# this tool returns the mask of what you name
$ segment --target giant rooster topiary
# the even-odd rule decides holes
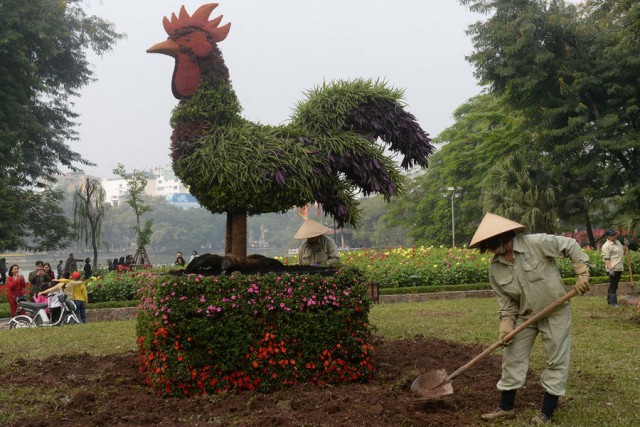
[[[241,107],[232,87],[228,71],[217,44],[228,36],[230,23],[220,26],[222,16],[209,20],[210,14],[218,4],[205,4],[189,16],[183,5],[179,14],[162,20],[169,39],[148,49],[148,53],[163,53],[176,58],[171,90],[180,101],[172,116],[171,153],[174,171],[200,203],[213,213],[227,213],[226,251],[242,259],[246,258],[246,215],[285,211],[293,207],[317,201],[340,227],[346,224],[356,226],[360,215],[355,194],[381,194],[388,200],[401,190],[404,178],[395,162],[376,141],[381,138],[390,150],[403,154],[400,165],[404,170],[417,165],[426,167],[433,148],[430,139],[417,123],[413,115],[403,109],[402,91],[389,88],[384,82],[368,80],[340,81],[322,85],[307,93],[307,99],[298,105],[289,123],[281,126],[269,126],[252,123],[241,116]]]

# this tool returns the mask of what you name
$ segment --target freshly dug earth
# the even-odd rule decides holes
[[[443,367],[449,374],[485,349],[480,345],[465,345],[418,337],[412,340],[384,340],[377,337],[374,342],[378,372],[371,383],[321,387],[305,384],[269,394],[249,392],[238,395],[212,396],[187,399],[155,397],[141,384],[135,352],[97,357],[86,354],[77,356],[51,357],[44,360],[16,360],[0,372],[0,390],[14,390],[2,396],[16,396],[2,402],[0,420],[11,414],[22,414],[9,421],[9,426],[148,426],[219,426],[470,426],[483,424],[478,415],[494,408],[500,397],[495,385],[500,376],[500,355],[492,355],[453,381],[455,394],[433,401],[418,401],[410,390],[411,381],[420,374]],[[535,375],[518,394],[518,409],[537,408],[544,393]]]

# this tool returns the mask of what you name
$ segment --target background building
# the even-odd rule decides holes
[[[179,179],[175,175],[170,165],[162,167],[155,167],[150,171],[143,171],[147,177],[148,181],[145,190],[145,194],[154,197],[164,197],[169,203],[186,209],[199,206],[197,201]],[[106,194],[106,201],[113,206],[118,206],[126,196],[127,189],[127,185],[126,181],[120,178],[110,178],[104,179],[79,173],[70,172],[59,177],[58,182],[66,192],[75,192],[87,178],[95,179],[101,182]]]

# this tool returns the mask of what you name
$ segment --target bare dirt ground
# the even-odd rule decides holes
[[[412,340],[374,340],[378,373],[370,384],[350,384],[335,386],[298,385],[287,390],[266,394],[251,392],[238,395],[201,397],[192,399],[162,398],[154,396],[141,384],[135,352],[97,357],[86,354],[72,357],[53,357],[42,360],[16,360],[0,372],[0,384],[7,390],[24,390],[34,385],[35,389],[27,394],[15,393],[16,398],[2,402],[2,411],[25,414],[10,421],[9,426],[225,426],[463,426],[483,425],[478,415],[494,408],[500,398],[495,386],[500,374],[500,355],[492,355],[454,380],[454,394],[434,401],[418,401],[409,389],[416,375],[444,367],[449,374],[485,349],[479,345],[465,345],[418,337]],[[526,386],[518,394],[518,408],[537,408],[543,393],[537,377],[529,377]]]

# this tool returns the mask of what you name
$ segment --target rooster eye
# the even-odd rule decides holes
[[[190,36],[189,38],[188,36],[184,38],[184,41],[189,42],[190,40]]]

